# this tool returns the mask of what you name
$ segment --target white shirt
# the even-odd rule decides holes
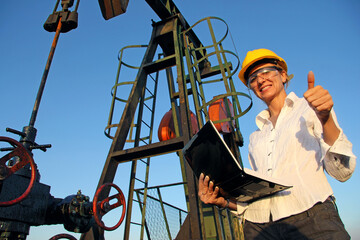
[[[337,140],[331,147],[324,142],[322,135],[322,126],[314,111],[304,98],[298,98],[294,93],[290,93],[287,98],[274,127],[269,119],[270,115],[268,110],[262,111],[256,118],[256,123],[259,129],[251,134],[249,146],[249,159],[251,166],[254,170],[285,182],[293,186],[290,190],[285,190],[274,195],[254,202],[248,205],[244,215],[246,220],[259,223],[269,222],[270,212],[274,221],[305,211],[318,202],[324,202],[333,192],[325,176],[324,169],[333,177],[340,181],[345,181],[350,178],[354,170],[356,157],[352,154],[352,146],[338,125],[334,111],[331,113],[337,126],[340,130],[340,134]],[[243,205],[238,204],[238,214],[244,211]]]

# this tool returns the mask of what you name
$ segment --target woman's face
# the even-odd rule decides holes
[[[252,69],[252,70],[249,74],[250,81],[249,86],[253,91],[257,97],[263,101],[268,104],[275,98],[280,95],[285,93],[284,83],[286,82],[286,78],[287,76],[285,71],[281,70],[277,70],[270,67],[275,67],[275,65],[270,63],[264,63],[266,64],[261,64]]]

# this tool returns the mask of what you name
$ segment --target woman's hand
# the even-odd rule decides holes
[[[308,75],[308,90],[304,93],[304,97],[308,102],[310,106],[314,109],[318,117],[322,124],[323,128],[324,136],[324,140],[328,145],[332,146],[338,137],[340,133],[340,129],[336,125],[332,117],[331,110],[334,104],[331,96],[329,92],[320,86],[315,86],[315,79],[314,75],[311,70]]]
[[[308,75],[308,90],[304,93],[304,97],[315,111],[318,117],[322,124],[325,124],[328,120],[329,119],[331,110],[334,104],[332,98],[332,97],[328,91],[321,86],[319,85],[315,86],[315,80],[314,75],[312,71],[310,71]]]
[[[209,176],[205,176],[202,172],[199,178],[199,188],[198,195],[201,201],[205,203],[206,204],[210,204],[218,206],[220,208],[224,208],[227,204],[227,202],[224,197],[223,197],[219,194],[220,190],[218,186],[214,188],[214,183],[210,180]]]

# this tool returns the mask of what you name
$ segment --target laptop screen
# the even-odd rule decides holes
[[[185,150],[184,154],[187,160],[191,165],[195,175],[199,177],[201,173],[209,176],[216,185],[220,184],[238,176],[241,174],[241,169],[239,165],[231,154],[230,151],[222,140],[216,129],[215,129],[209,121],[207,125],[206,123],[200,132],[192,139],[191,146]],[[196,158],[196,161],[191,160]]]

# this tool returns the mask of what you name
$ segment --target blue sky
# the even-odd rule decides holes
[[[108,119],[111,97],[110,92],[114,83],[118,64],[117,55],[121,48],[130,45],[147,44],[152,30],[151,19],[158,21],[158,17],[145,1],[130,1],[126,13],[107,21],[103,20],[97,1],[81,1],[79,8],[79,27],[71,32],[61,34],[50,71],[35,126],[38,132],[36,139],[38,144],[53,144],[47,152],[34,151],[34,157],[41,174],[41,182],[51,186],[51,195],[64,198],[81,190],[83,194],[93,197],[112,141],[103,134]],[[340,125],[353,145],[353,153],[358,156],[360,143],[359,126],[356,122],[360,115],[357,103],[359,99],[360,59],[360,2],[355,0],[284,1],[252,0],[207,1],[203,0],[189,1],[174,1],[190,25],[205,17],[212,16],[220,17],[228,24],[231,34],[229,49],[236,51],[242,61],[246,52],[258,48],[270,48],[285,59],[293,76],[287,92],[293,91],[300,96],[307,90],[307,72],[311,70],[315,73],[315,83],[329,90],[335,103],[334,107]],[[20,130],[29,123],[31,113],[54,34],[45,31],[42,26],[55,5],[55,1],[6,1],[0,8],[0,105],[1,112],[0,136],[18,137],[5,131],[6,126]],[[353,239],[360,239],[359,222],[360,210],[357,206],[359,195],[358,186],[360,179],[358,166],[351,179],[344,183],[329,179],[335,194],[341,217]],[[150,181],[152,185],[181,181],[176,155],[169,155],[152,161]],[[254,99],[254,105],[251,111],[240,119],[241,129],[246,143],[251,132],[255,130],[254,117],[265,105]],[[62,226],[31,227],[29,240],[48,239],[54,235],[65,231]],[[130,164],[120,164],[115,181],[127,196]],[[117,230],[105,235],[106,239],[117,239],[123,232],[122,226]],[[157,122],[171,106],[161,103],[158,108]],[[241,149],[244,162],[247,167],[247,150],[245,146]],[[248,92],[239,80],[235,79],[239,91]],[[161,91],[160,97],[168,103],[168,95]],[[131,60],[140,62],[142,55],[137,55]],[[221,94],[214,89],[208,93],[214,95]],[[181,193],[176,199],[184,199]]]

